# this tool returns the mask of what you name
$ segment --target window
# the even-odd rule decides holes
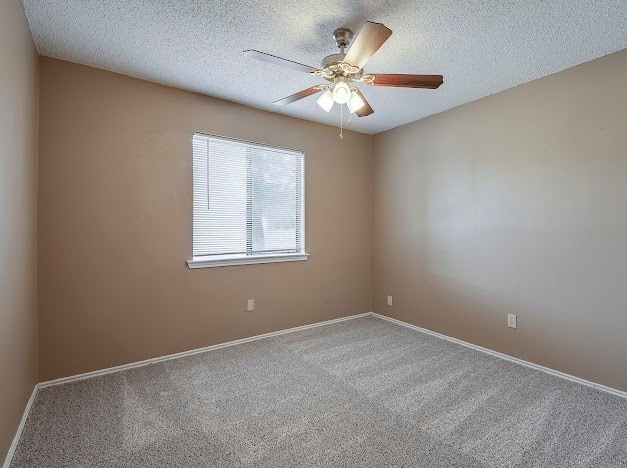
[[[189,268],[268,262],[306,260],[304,230],[304,153],[300,151],[196,133],[193,137],[193,260],[188,262]]]

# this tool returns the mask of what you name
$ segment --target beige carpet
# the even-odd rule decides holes
[[[371,317],[366,317],[68,384],[42,389],[37,396],[12,463],[12,467],[189,466],[406,466],[431,467],[481,466],[498,467],[627,467],[627,400],[591,389]]]

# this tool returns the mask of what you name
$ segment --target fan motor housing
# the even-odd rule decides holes
[[[344,58],[347,55],[342,53],[336,53],[338,54],[333,54],[326,57],[322,60],[321,67],[323,69],[327,68],[332,65],[336,65],[343,62]]]
[[[330,55],[324,58],[321,63],[321,69],[328,71],[329,75],[324,77],[329,81],[333,81],[334,77],[344,76],[352,80],[359,80],[363,74],[363,70],[361,70],[357,73],[348,74],[343,71],[339,67],[340,64],[342,64],[346,55],[345,53],[339,53]],[[335,69],[331,69],[332,66]]]

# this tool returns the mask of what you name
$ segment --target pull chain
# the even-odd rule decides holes
[[[341,130],[339,135],[340,139],[343,139],[343,105],[340,105],[341,113],[340,126]]]

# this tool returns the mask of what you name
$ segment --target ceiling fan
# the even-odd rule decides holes
[[[364,73],[363,67],[391,35],[392,31],[381,23],[367,22],[346,54],[345,50],[353,37],[352,31],[345,28],[336,29],[333,35],[340,52],[323,58],[320,69],[255,50],[243,51],[248,57],[286,67],[321,77],[328,82],[314,86],[274,102],[277,105],[286,105],[311,95],[323,92],[316,103],[328,113],[335,102],[341,105],[346,104],[350,112],[360,117],[368,116],[374,112],[359,88],[350,85],[354,82],[359,82],[369,86],[380,86],[414,88],[437,89],[443,82],[443,77],[439,75],[385,74]]]

